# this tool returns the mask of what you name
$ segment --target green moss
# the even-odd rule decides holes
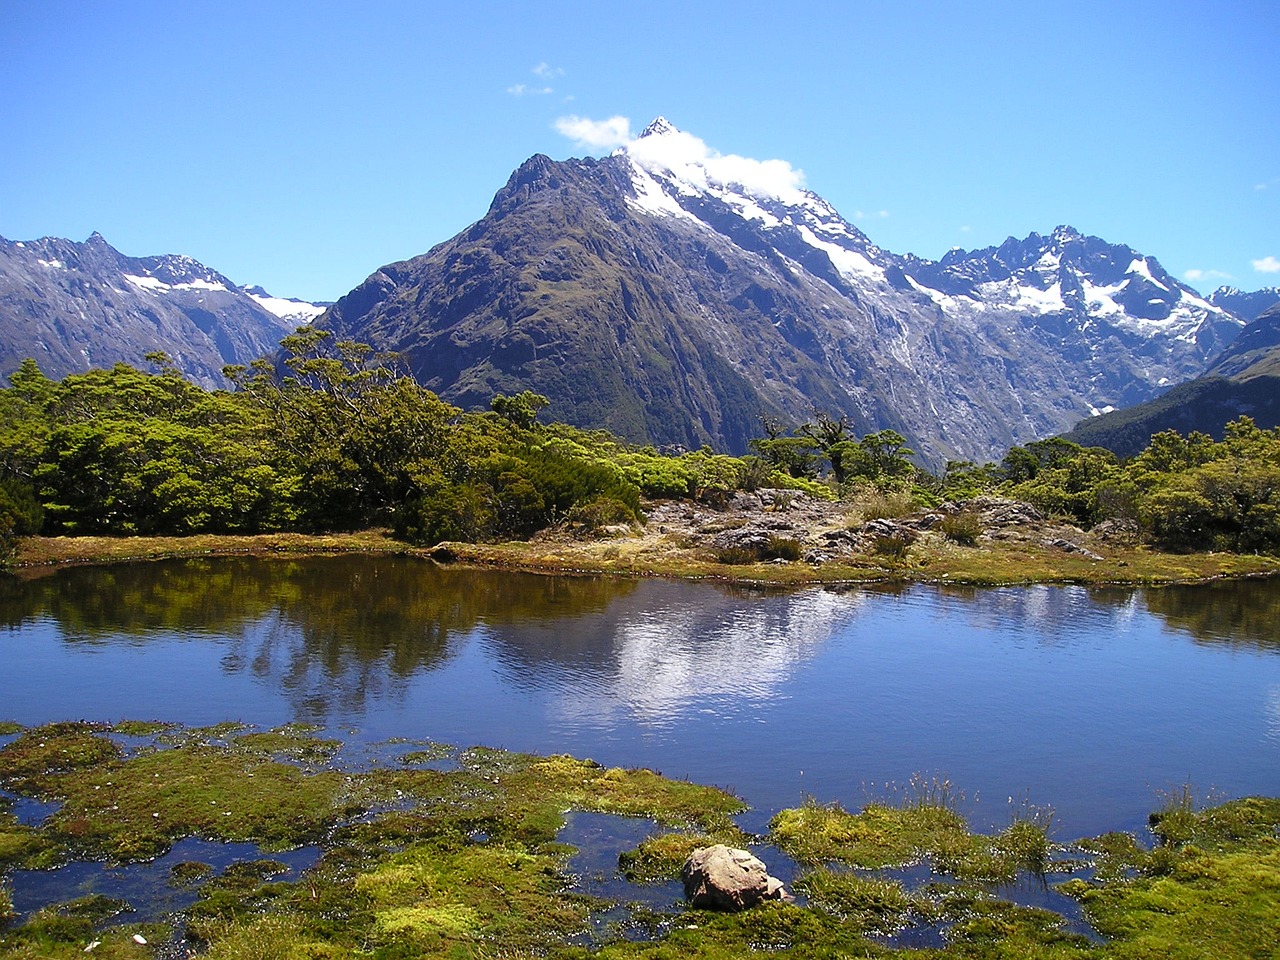
[[[674,878],[691,848],[716,840],[744,844],[730,818],[741,803],[721,791],[563,756],[541,757],[477,748],[460,752],[458,770],[388,768],[349,776],[268,760],[281,741],[233,727],[189,731],[164,728],[157,738],[181,745],[122,756],[101,727],[66,723],[24,732],[0,756],[10,789],[63,799],[62,808],[39,827],[23,827],[8,810],[0,810],[0,861],[29,866],[56,852],[129,859],[158,852],[180,835],[253,841],[270,847],[317,841],[324,855],[297,880],[284,881],[285,864],[267,859],[235,863],[216,876],[206,864],[184,863],[171,868],[170,884],[200,889],[184,930],[206,957],[219,958],[544,956],[558,958],[804,958],[896,955],[947,958],[1259,957],[1273,951],[1280,897],[1280,799],[1248,798],[1197,811],[1184,790],[1152,817],[1158,844],[1149,850],[1128,834],[1108,834],[1079,844],[1097,866],[1091,879],[1071,879],[1058,890],[1080,900],[1108,942],[1095,944],[1069,932],[1058,913],[1014,905],[1000,896],[999,884],[1026,870],[1049,873],[1055,867],[1045,819],[1025,808],[995,837],[972,834],[956,811],[950,784],[921,782],[901,791],[901,804],[873,803],[857,814],[811,802],[773,818],[772,839],[804,864],[794,886],[809,905],[774,903],[730,916],[696,910],[647,920],[651,942],[583,945],[591,914],[605,904],[575,894],[565,868],[570,850],[555,841],[567,809],[652,817],[678,828],[645,841],[619,861],[636,882]],[[45,909],[0,933],[0,958],[81,956],[95,938],[94,956],[143,957],[153,949],[128,939],[135,930],[154,944],[171,936],[165,927],[118,927],[125,904],[99,896]],[[919,923],[946,931],[942,948],[894,952],[875,939]],[[921,860],[933,867],[932,882],[914,890],[872,870]],[[280,727],[270,737],[306,744],[315,730]],[[0,912],[11,909],[10,892],[0,885]]]
[[[147,721],[121,720],[110,727],[111,732],[127,736],[150,737],[177,728],[176,724],[157,721]]]
[[[426,741],[421,741],[417,743],[418,749],[409,751],[399,756],[399,762],[406,765],[415,765],[440,761],[450,758],[456,750],[450,745]]]
[[[210,747],[180,747],[139,754],[127,760],[113,759],[85,770],[45,780],[48,792],[65,800],[59,810],[49,818],[44,832],[70,849],[123,861],[147,859],[162,853],[177,838],[194,835],[226,840],[255,840],[268,849],[281,849],[315,840],[335,817],[360,808],[345,801],[346,779],[337,773],[305,774],[294,767]]]
[[[169,885],[176,887],[186,887],[193,886],[207,879],[213,875],[215,869],[209,864],[198,861],[183,861],[173,865],[169,871]]]
[[[630,881],[636,883],[655,883],[679,878],[684,864],[694,850],[719,842],[738,847],[744,846],[744,838],[739,835],[714,838],[704,833],[665,833],[644,840],[635,849],[622,852],[619,857],[619,867],[623,875]]]
[[[57,796],[56,785],[58,775],[93,769],[101,764],[112,761],[122,754],[119,747],[98,733],[103,727],[80,722],[66,722],[25,730],[17,739],[0,750],[0,783],[14,790],[44,797]]]
[[[244,733],[233,737],[233,742],[243,748],[266,756],[306,763],[324,763],[333,757],[342,746],[342,740],[319,738],[313,735],[318,728],[309,725],[291,724],[263,732]]]
[[[24,728],[22,725],[12,721],[0,721],[0,736],[19,734]]]
[[[50,865],[56,857],[50,855],[48,839],[38,828],[21,824],[10,810],[2,810],[0,814],[0,869],[10,866],[33,868]]]
[[[858,868],[900,867],[928,857],[936,871],[960,878],[1011,882],[1021,869],[1043,874],[1049,866],[1050,847],[1046,825],[1029,816],[1017,816],[1006,830],[993,838],[971,833],[962,817],[952,809],[944,794],[921,798],[900,807],[872,802],[857,814],[850,814],[837,805],[807,804],[779,812],[770,823],[772,838],[780,847],[801,862],[815,864],[834,860]]]
[[[1280,799],[1246,798],[1198,812],[1179,799],[1152,817],[1161,845],[1150,852],[1110,835],[1087,844],[1100,854],[1098,877],[1093,883],[1078,881],[1062,885],[1063,892],[1079,898],[1098,929],[1113,939],[1110,952],[1115,957],[1216,958],[1250,958],[1273,955],[1277,942],[1277,919],[1280,915]]]
[[[561,859],[529,851],[518,845],[483,844],[446,849],[434,844],[418,844],[356,878],[355,893],[367,899],[373,918],[373,936],[385,943],[409,944],[416,950],[442,950],[452,943],[492,941],[512,950],[547,948],[583,931],[591,904],[584,898],[569,895]]]
[[[854,926],[859,932],[885,934],[905,927],[913,908],[912,901],[903,886],[896,881],[845,871],[836,871],[820,867],[808,871],[794,884],[796,891],[805,895],[812,906],[825,911]]]

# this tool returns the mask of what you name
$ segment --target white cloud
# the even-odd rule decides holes
[[[1250,261],[1255,271],[1266,273],[1273,273],[1280,272],[1280,261],[1274,256],[1268,256],[1264,258]]]
[[[548,82],[555,77],[563,76],[565,72],[562,68],[552,67],[544,61],[539,63],[530,70],[537,77]]]
[[[556,119],[553,126],[560,134],[572,140],[579,146],[590,149],[601,150],[612,149],[628,143],[633,139],[629,119],[622,116],[615,116],[603,121],[595,121],[587,118],[571,115]]]
[[[887,210],[882,210],[870,212],[859,210],[854,213],[855,220],[880,219],[887,219],[890,215]]]
[[[1184,271],[1183,275],[1184,279],[1190,282],[1199,282],[1228,279],[1232,279],[1231,275],[1222,271],[1214,269],[1207,269],[1192,268]]]
[[[1273,178],[1273,179],[1255,184],[1254,189],[1258,191],[1265,191],[1275,187],[1280,186],[1280,178]]]
[[[554,128],[581,147],[598,150],[616,148],[624,152],[638,165],[651,172],[669,173],[679,180],[700,188],[732,185],[758,197],[778,198],[790,203],[801,203],[805,180],[803,172],[782,160],[761,161],[732,154],[724,155],[710,148],[699,137],[671,128],[657,135],[636,137],[632,132],[629,118],[618,115],[602,121],[571,115],[556,119]],[[888,211],[879,211],[871,216],[888,217]]]
[[[678,178],[695,186],[716,185],[736,185],[751,194],[763,197],[777,197],[789,202],[799,202],[804,185],[804,173],[782,160],[760,161],[732,154],[723,155],[707,146],[704,141],[690,134],[673,130],[657,136],[642,137],[626,144],[626,153],[640,166],[652,171],[668,171]]]

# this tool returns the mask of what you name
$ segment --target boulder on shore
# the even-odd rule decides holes
[[[695,849],[686,861],[682,871],[685,895],[694,908],[734,911],[746,909],[765,899],[791,899],[781,881],[769,875],[765,864],[747,851],[719,844],[708,847]]]

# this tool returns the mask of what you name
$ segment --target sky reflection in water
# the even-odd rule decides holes
[[[78,569],[0,585],[0,715],[29,725],[56,719],[167,719],[195,725],[237,719],[266,728],[293,720],[317,721],[363,745],[398,736],[588,756],[610,765],[642,766],[735,790],[755,807],[749,827],[808,795],[853,806],[895,794],[916,774],[950,779],[975,827],[1004,826],[1013,805],[1052,805],[1060,839],[1141,826],[1163,792],[1189,782],[1200,795],[1280,794],[1280,583],[1258,582],[1138,591],[1051,587],[968,590],[935,588],[760,591],[690,583],[552,578],[451,570],[404,558],[342,557],[301,561],[211,560]]]

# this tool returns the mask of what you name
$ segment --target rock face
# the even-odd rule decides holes
[[[306,305],[277,300],[242,290],[221,274],[186,256],[170,255],[136,258],[119,253],[97,232],[83,243],[57,238],[23,241],[0,240],[0,378],[15,371],[26,357],[33,358],[47,376],[54,378],[122,362],[146,369],[146,353],[165,351],[184,375],[205,387],[224,387],[223,365],[248,363],[277,351],[280,339],[295,328]],[[287,317],[272,311],[277,303],[294,312]]]
[[[684,865],[682,877],[686,897],[695,908],[729,911],[743,910],[767,899],[785,899],[790,898],[781,881],[769,875],[764,863],[747,851],[718,844],[713,846],[695,849]]]
[[[764,413],[794,424],[811,419],[815,410],[847,416],[857,434],[888,428],[902,433],[923,462],[940,468],[947,459],[998,460],[1010,446],[1062,432],[1084,417],[1147,400],[1170,385],[1198,376],[1244,324],[1169,275],[1153,257],[1064,227],[977,251],[954,250],[937,262],[882,250],[820,197],[795,185],[752,175],[754,160],[726,169],[708,154],[688,149],[702,141],[656,121],[643,136],[609,157],[558,161],[535,155],[515,172],[480,221],[423,255],[380,268],[317,322],[339,334],[402,353],[419,382],[464,408],[485,408],[494,394],[533,390],[550,398],[548,417],[588,428],[603,427],[631,441],[746,452]]]

